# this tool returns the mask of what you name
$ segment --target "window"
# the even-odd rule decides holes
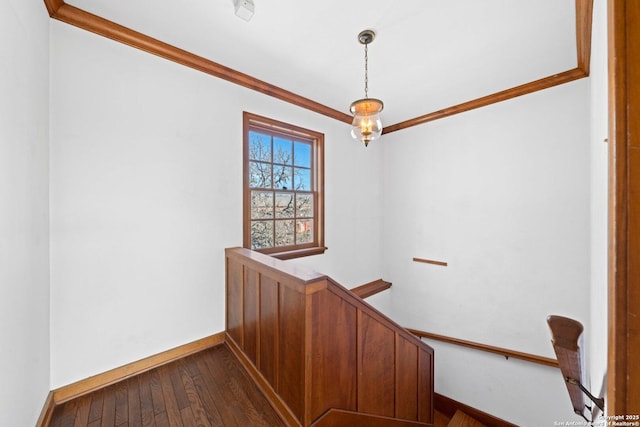
[[[324,224],[323,169],[324,135],[319,133],[245,112],[243,117],[244,121],[244,199],[243,246],[284,259],[324,253]]]

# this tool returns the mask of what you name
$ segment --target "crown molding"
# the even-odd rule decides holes
[[[447,117],[524,95],[583,78],[589,76],[589,69],[591,45],[591,35],[593,8],[593,0],[576,0],[576,31],[577,67],[570,70],[482,97],[407,120],[383,128],[383,134],[386,134]]]
[[[65,3],[60,0],[44,0],[52,18],[68,24],[138,49],[210,75],[267,95],[306,109],[346,123],[351,123],[352,117],[347,114],[248,75],[148,36],[101,17]]]
[[[55,18],[55,15],[60,7],[64,4],[64,0],[44,0],[45,5],[51,18]]]
[[[275,98],[348,124],[352,123],[352,116],[230,68],[205,58],[163,42],[73,6],[67,4],[62,0],[43,0],[52,18],[155,55],[210,75]],[[576,34],[577,68],[528,83],[397,123],[384,128],[383,135],[454,115],[583,78],[589,76],[589,68],[591,44],[591,28],[593,0],[576,0]]]
[[[493,104],[524,95],[573,81],[588,76],[585,72],[578,68],[570,70],[502,91],[486,96],[417,117],[409,120],[385,127],[382,134],[386,134],[422,124]]]

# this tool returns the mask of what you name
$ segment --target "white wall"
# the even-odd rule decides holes
[[[590,187],[602,185],[593,165],[595,129],[589,148],[589,83],[586,79],[389,135],[366,149],[348,139],[348,126],[54,21],[52,25],[51,79],[51,263],[52,267],[51,384],[54,388],[225,329],[223,247],[241,245],[242,110],[249,111],[326,133],[327,254],[293,261],[329,274],[348,288],[382,276],[394,283],[392,290],[371,301],[406,326],[546,356],[553,357],[545,316],[552,313],[574,317],[590,327],[590,292],[600,293],[602,288],[591,286],[590,258],[598,258],[603,239],[589,232],[600,227],[598,195],[590,198]],[[436,391],[521,425],[548,425],[557,420],[574,419],[563,382],[557,370],[434,343],[436,350]],[[449,262],[446,268],[411,262],[414,256]],[[593,345],[592,358],[606,357]]]
[[[567,84],[385,136],[383,148],[384,168],[395,173],[384,175],[384,242],[385,276],[394,283],[390,296],[392,317],[409,327],[554,358],[546,318],[550,313],[573,317],[589,327],[589,105],[588,79]],[[575,418],[559,371],[436,343],[436,391],[522,426],[552,425],[553,421]],[[448,262],[448,268],[412,262],[416,257]]]
[[[349,126],[58,22],[52,22],[51,176],[52,384],[54,388],[224,330],[224,248],[242,245],[242,110],[248,111],[326,133],[326,254],[298,261],[328,274],[348,286],[379,278],[380,254],[380,227],[380,194],[376,192],[381,149],[373,146],[366,150],[348,138]],[[346,205],[355,197],[356,208]]]
[[[1,343],[0,358],[0,426],[27,426],[35,424],[49,390],[49,303],[48,188],[48,89],[49,27],[46,9],[41,2],[17,0],[2,0],[0,4],[0,336]]]
[[[590,367],[591,383],[591,392],[597,396],[602,396],[606,390],[607,353],[602,350],[607,348],[607,331],[608,321],[607,307],[608,301],[607,290],[607,255],[608,243],[607,230],[608,212],[608,144],[604,142],[608,135],[608,84],[607,61],[607,0],[595,0],[594,7],[590,87],[591,99],[591,226],[591,327],[588,335],[590,352],[588,362]]]

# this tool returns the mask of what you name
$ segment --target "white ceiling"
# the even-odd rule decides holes
[[[255,0],[255,13],[249,23],[236,17],[232,0],[69,0],[67,3],[330,107],[348,113],[350,102],[364,96],[364,48],[357,40],[358,32],[372,28],[378,36],[369,47],[369,96],[384,100],[383,123],[389,125],[571,69],[576,68],[575,0]]]

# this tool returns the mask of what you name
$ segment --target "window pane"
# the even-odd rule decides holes
[[[251,196],[251,219],[269,219],[273,218],[273,193],[269,192],[264,192],[252,191]]]
[[[304,220],[298,220],[296,223],[296,240],[297,244],[304,244],[313,242],[313,220],[309,219]]]
[[[294,193],[277,193],[275,197],[276,201],[276,218],[294,218]]]
[[[311,191],[311,178],[310,169],[298,168],[294,168],[294,185],[295,190],[300,191]]]
[[[271,136],[259,133],[254,131],[249,131],[249,158],[252,160],[259,160],[269,162],[271,162]]]
[[[294,220],[279,220],[275,221],[276,225],[276,237],[275,246],[281,247],[282,246],[289,246],[294,244]]]
[[[293,145],[291,140],[274,137],[274,157],[273,162],[276,163],[290,165],[292,164],[293,156],[292,149]]]
[[[273,221],[252,221],[251,226],[251,237],[252,249],[258,249],[273,248]]]
[[[269,163],[255,162],[251,161],[249,166],[250,180],[250,187],[255,188],[272,188],[271,181],[272,183],[272,177],[271,164]]]
[[[311,166],[311,144],[303,142],[296,141],[294,145],[295,157],[294,162],[295,166],[300,166],[310,168]]]
[[[313,246],[324,247],[324,219],[323,186],[317,187],[323,182],[324,134],[245,112],[243,116],[243,168],[244,174],[243,197],[243,246],[252,249],[267,253],[290,253],[294,257],[308,255],[309,251],[303,250]]]
[[[275,189],[289,190],[293,190],[293,176],[293,168],[286,166],[274,165],[274,178],[273,176],[274,184]]]
[[[296,207],[297,211],[295,216],[299,218],[302,217],[313,217],[313,196],[309,194],[296,194]]]

